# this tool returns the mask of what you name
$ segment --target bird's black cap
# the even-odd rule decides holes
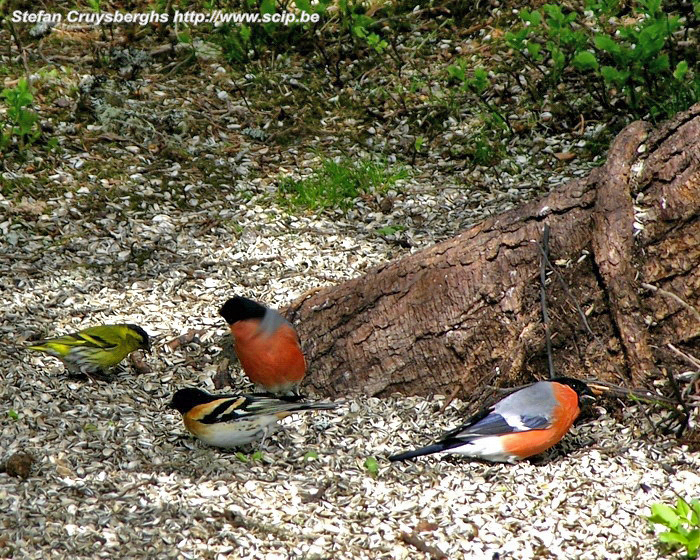
[[[142,339],[142,343],[140,344],[140,348],[149,351],[150,349],[151,340],[149,336],[145,330],[139,326],[132,324],[125,325],[130,329],[137,333]]]
[[[595,399],[595,396],[589,387],[586,383],[580,380],[574,378],[566,377],[558,377],[550,379],[550,381],[559,383],[571,387],[577,394],[580,401],[582,398],[591,399]]]
[[[266,307],[252,300],[239,296],[235,296],[227,301],[218,312],[226,321],[230,325],[239,321],[250,319],[262,319],[266,311]]]
[[[186,387],[188,388],[179,389],[174,395],[168,407],[176,410],[183,414],[196,406],[207,403],[223,397],[220,395],[212,395],[194,387]]]

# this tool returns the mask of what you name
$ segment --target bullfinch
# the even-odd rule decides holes
[[[555,445],[562,439],[578,416],[583,401],[595,398],[589,387],[582,381],[566,377],[560,377],[534,383],[507,396],[492,406],[478,413],[461,426],[447,433],[435,444],[389,457],[389,461],[398,461],[435,453],[447,452],[487,461],[512,463],[543,452]]]
[[[181,412],[186,429],[208,445],[226,448],[236,447],[264,437],[279,420],[297,411],[334,409],[338,406],[333,403],[321,403],[299,402],[302,397],[296,396],[273,397],[268,395],[213,395],[196,388],[183,388],[176,392],[168,406]]]
[[[245,373],[251,381],[268,392],[275,394],[295,394],[306,372],[306,363],[301,348],[298,336],[293,326],[276,311],[244,297],[237,296],[227,300],[219,312],[228,324],[234,340],[234,349]]]
[[[68,371],[75,374],[106,374],[109,369],[116,365],[132,352],[138,349],[150,350],[150,337],[141,327],[131,324],[118,324],[91,327],[78,332],[44,340],[32,344],[29,349],[43,352],[60,359]]]

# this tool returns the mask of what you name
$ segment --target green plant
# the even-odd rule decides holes
[[[532,11],[524,9],[519,12],[520,17],[527,25],[514,32],[508,32],[505,37],[507,44],[513,48],[517,53],[521,53],[526,63],[538,72],[549,87],[556,85],[559,81],[565,69],[573,60],[586,43],[586,36],[576,21],[578,15],[575,11],[565,13],[558,4],[544,4],[541,9]],[[530,92],[537,98],[538,94],[538,89],[529,83]]]
[[[314,459],[318,459],[319,457],[318,453],[314,451],[309,451],[305,453],[304,458],[306,460]]]
[[[379,466],[378,462],[376,458],[372,456],[367,457],[364,463],[364,466],[372,477],[377,477],[379,470]]]
[[[33,144],[39,137],[41,133],[38,122],[39,116],[30,109],[33,98],[26,79],[21,78],[15,88],[2,90],[0,97],[4,98],[8,108],[6,115],[5,122],[0,123],[0,151],[5,151],[12,143],[15,137],[20,152],[24,150],[25,146]]]
[[[281,197],[293,206],[304,207],[314,210],[332,208],[348,209],[356,197],[373,192],[384,192],[397,181],[407,176],[406,169],[389,170],[385,165],[368,160],[354,162],[345,158],[338,161],[327,158],[311,176],[300,180],[289,177],[282,178],[278,184],[278,191]]]
[[[588,95],[609,109],[622,103],[631,117],[649,117],[656,120],[686,108],[700,99],[700,79],[698,75],[697,56],[687,44],[695,45],[695,41],[679,42],[676,36],[681,32],[686,36],[697,24],[697,0],[692,11],[685,7],[684,18],[667,10],[661,0],[640,0],[627,7],[615,0],[586,0],[585,7],[595,19],[596,25],[585,24],[583,14],[575,11],[565,11],[557,4],[545,4],[538,10],[521,9],[520,16],[525,25],[506,34],[504,39],[540,77],[537,83],[528,78],[528,88],[534,99],[538,100],[562,81],[567,73],[580,79],[581,74],[592,74],[592,79],[583,79]]]
[[[247,463],[251,461],[264,461],[264,453],[260,450],[256,450],[249,456],[239,451],[235,452],[235,456],[240,462]]]
[[[685,499],[678,497],[675,508],[662,503],[652,504],[651,509],[651,515],[647,518],[651,523],[665,526],[669,530],[659,533],[658,537],[661,542],[666,543],[674,547],[681,546],[685,548],[688,558],[697,558],[700,547],[700,499],[693,499],[689,504]]]
[[[392,226],[385,226],[376,230],[377,234],[384,236],[391,235],[405,230],[407,226],[401,225],[394,225]]]
[[[314,43],[313,29],[324,15],[332,0],[318,0],[312,4],[310,0],[295,0],[294,5],[295,9],[286,4],[286,13],[278,12],[275,0],[242,0],[242,11],[255,14],[262,26],[250,20],[227,21],[216,30],[216,35],[226,57],[232,63],[250,62],[251,56],[258,59],[266,49],[281,53],[291,47],[303,47]],[[287,19],[293,16],[293,20]]]
[[[250,459],[254,461],[263,461],[264,457],[264,455],[262,451],[261,450],[257,450],[251,454]]]
[[[17,411],[13,409],[9,409],[7,412],[7,415],[11,420],[16,421],[19,419],[19,415]]]
[[[447,68],[448,75],[451,80],[458,83],[461,91],[471,94],[474,100],[481,104],[488,112],[512,132],[510,125],[507,119],[488,99],[486,93],[491,84],[488,73],[484,67],[476,67],[470,74],[467,61],[461,58]]]

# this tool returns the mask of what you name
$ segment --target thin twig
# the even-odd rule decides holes
[[[549,268],[553,271],[564,291],[566,295],[575,306],[585,328],[590,336],[595,337],[595,333],[592,330],[588,322],[585,314],[577,301],[569,289],[567,284],[560,271],[556,268],[553,265],[546,254],[542,251],[542,247],[538,244],[539,247]]]
[[[550,331],[546,292],[546,264],[548,260],[549,244],[549,225],[544,224],[543,238],[541,246],[543,256],[540,265],[541,299],[542,315],[545,332],[547,354],[549,373],[550,379],[555,377],[555,373],[552,354],[551,333]]]
[[[675,378],[671,372],[666,368],[662,368],[671,386],[678,405],[682,408],[684,417],[680,423],[678,430],[676,432],[676,437],[680,437],[688,426],[689,420],[691,416],[691,413],[683,398],[681,391]]]
[[[436,547],[429,545],[419,538],[416,533],[410,533],[402,532],[400,537],[403,542],[412,546],[421,552],[427,553],[432,560],[441,560],[449,558],[443,551]]]
[[[668,343],[667,345],[671,350],[684,359],[693,366],[700,370],[700,360],[699,360],[693,356],[686,353],[680,350],[672,344]]]
[[[667,397],[653,393],[645,389],[632,389],[612,384],[607,382],[595,380],[584,380],[596,394],[608,394],[618,396],[632,397],[637,400],[654,404],[658,404],[668,406],[675,406],[676,401]]]
[[[700,360],[691,355],[684,352],[677,348],[673,344],[669,343],[667,345],[669,349],[670,349],[680,357],[684,359],[693,366],[698,369],[695,374],[684,391],[683,395],[686,399],[692,390],[695,384],[700,378]]]
[[[666,290],[662,289],[650,284],[642,283],[641,286],[646,289],[659,293],[674,300],[678,303],[683,307],[689,310],[695,317],[698,322],[700,322],[700,313],[697,309],[686,302],[678,296]]]

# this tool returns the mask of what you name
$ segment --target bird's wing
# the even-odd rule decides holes
[[[503,415],[492,412],[476,423],[463,425],[445,435],[443,439],[454,439],[467,440],[485,436],[492,436],[503,435],[516,432],[521,432],[546,429],[551,427],[551,418],[544,416],[518,415],[519,414]]]
[[[235,421],[246,416],[244,405],[245,405],[246,397],[240,397],[220,398],[204,404],[196,406],[192,411],[191,418],[205,424],[212,424]]]
[[[276,311],[270,308],[266,308],[264,316],[260,322],[258,328],[258,333],[268,336],[274,334],[280,327],[285,326],[292,327],[290,323]]]
[[[277,414],[299,410],[336,408],[335,403],[306,403],[298,402],[301,396],[288,396],[273,397],[262,395],[242,395],[240,396],[227,396],[196,407],[192,418],[206,424],[233,422],[244,419]]]
[[[115,348],[119,343],[109,340],[101,333],[91,332],[91,328],[87,330],[70,334],[55,338],[45,340],[38,344],[62,346],[69,347],[86,346],[94,348],[105,349],[105,350]]]
[[[491,407],[484,410],[459,427],[445,434],[443,440],[454,439],[472,439],[478,437],[500,435],[517,432],[546,429],[552,426],[554,412],[557,402],[550,382],[539,382],[509,395]]]

